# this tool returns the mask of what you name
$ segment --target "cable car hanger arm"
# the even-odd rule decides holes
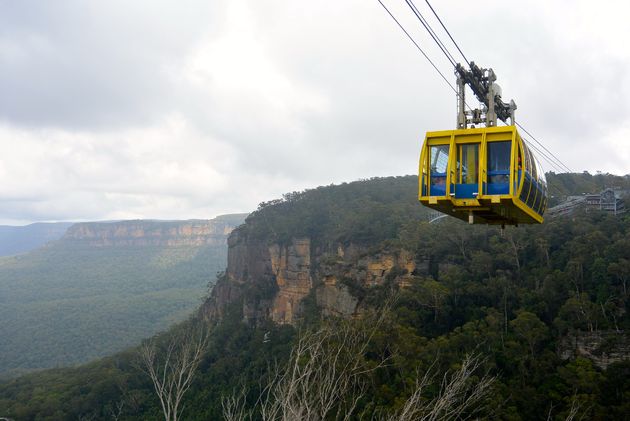
[[[509,125],[515,125],[514,113],[517,107],[513,99],[508,103],[503,102],[501,98],[502,92],[500,86],[494,82],[497,80],[496,75],[492,69],[479,68],[474,62],[470,62],[470,70],[466,70],[460,63],[456,64],[455,73],[457,75],[458,97],[458,111],[457,128],[468,128],[468,124],[476,124],[485,123],[486,127],[494,127],[497,123],[497,118],[508,124],[508,118],[510,121]],[[480,103],[484,104],[485,108],[481,110],[477,109],[469,112],[465,111],[465,86],[468,85]],[[485,118],[481,115],[485,113]]]

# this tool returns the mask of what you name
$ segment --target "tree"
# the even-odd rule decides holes
[[[527,342],[531,354],[532,360],[534,357],[535,349],[538,344],[547,337],[548,329],[544,323],[533,313],[526,311],[519,311],[517,316],[514,320],[510,321],[510,325],[516,334]]]
[[[197,368],[202,358],[208,342],[207,326],[202,323],[197,326],[192,326],[167,339],[167,343],[161,343],[156,339],[147,341],[140,347],[140,367],[150,378],[153,384],[155,392],[160,402],[165,421],[177,421],[183,412],[182,400],[192,383]]]
[[[326,323],[317,330],[302,333],[294,346],[288,361],[283,367],[274,369],[254,408],[246,409],[246,391],[222,399],[223,418],[228,421],[259,419],[266,421],[289,421],[300,420],[315,421],[352,419],[359,400],[363,397],[371,375],[378,369],[387,365],[388,359],[366,360],[365,355],[373,335],[379,329],[382,319],[357,326],[356,322],[339,321]],[[465,415],[474,414],[482,400],[488,395],[495,379],[487,375],[476,377],[482,362],[480,356],[472,355],[465,358],[458,369],[451,373],[444,374],[435,393],[434,382],[436,374],[431,368],[423,373],[417,372],[414,390],[399,410],[389,413],[374,413],[372,418],[389,421],[431,420],[445,420],[466,419]],[[427,397],[432,391],[434,397]]]
[[[363,396],[366,385],[366,375],[383,366],[388,358],[368,360],[365,356],[373,336],[382,324],[385,312],[359,321],[333,320],[324,321],[319,329],[301,332],[285,365],[277,366],[270,370],[269,377],[259,397],[255,409],[263,421],[290,421],[294,420],[317,421],[328,419],[346,420],[351,418],[359,401]],[[253,418],[254,413],[245,409],[245,392],[240,395],[223,398],[222,402],[224,419],[231,420]]]
[[[288,363],[283,369],[275,370],[264,392],[261,402],[260,411],[264,420],[322,420],[331,418],[338,419],[349,419],[355,409],[359,399],[363,396],[365,385],[365,374],[384,364],[383,360],[371,365],[364,357],[371,338],[375,331],[374,327],[369,329],[355,328],[352,323],[339,322],[326,324],[316,331],[307,333],[301,336],[292,351]]]
[[[424,279],[418,286],[419,292],[416,296],[420,305],[432,309],[434,313],[434,321],[437,321],[438,313],[449,294],[449,289],[441,283],[431,279]]]
[[[560,309],[557,317],[554,322],[559,329],[563,332],[570,330],[587,330],[591,332],[597,331],[599,318],[599,310],[586,293],[582,293],[568,298],[564,304]]]
[[[435,376],[430,369],[422,375],[417,374],[415,388],[413,392],[400,409],[385,418],[389,421],[442,421],[466,419],[465,415],[467,411],[469,416],[475,413],[479,405],[490,392],[496,378],[486,375],[475,381],[472,380],[483,361],[479,355],[468,355],[463,360],[458,370],[449,375],[448,373],[444,375],[437,395],[430,400],[423,396]]]
[[[615,276],[619,282],[622,288],[621,287],[624,298],[628,296],[628,290],[627,285],[630,278],[630,261],[621,257],[617,262],[609,263],[608,269],[608,273]]]

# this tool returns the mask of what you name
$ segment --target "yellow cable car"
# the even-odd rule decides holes
[[[513,100],[506,104],[501,98],[501,88],[495,83],[496,76],[492,69],[483,69],[470,61],[470,70],[456,64],[458,109],[457,123],[458,129],[427,133],[421,152],[419,171],[419,200],[424,205],[441,212],[472,223],[510,225],[542,223],[547,203],[547,188],[543,172],[539,170],[536,159],[514,126],[514,113],[517,107]],[[483,105],[481,109],[466,111],[465,88],[468,84],[477,98]],[[510,125],[497,128],[497,119],[504,121],[510,120]],[[474,127],[485,123],[485,127]]]
[[[539,170],[536,160],[514,126],[504,126],[428,132],[421,152],[419,174],[419,199],[422,204],[441,212],[472,223],[511,225],[538,223],[543,223],[543,214],[547,204],[547,189],[543,173]]]

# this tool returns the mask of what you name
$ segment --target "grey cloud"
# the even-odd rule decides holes
[[[220,9],[216,4],[202,1],[169,2],[165,1],[110,1],[106,2],[60,1],[56,2],[20,1],[6,4],[0,17],[0,117],[15,124],[37,127],[41,126],[88,129],[109,129],[153,123],[173,107],[174,87],[169,72],[169,66],[183,59],[186,50],[183,46],[193,43],[203,34],[210,32],[208,28],[221,27],[213,18]]]
[[[238,0],[210,2],[200,1],[10,2],[0,18],[0,119],[10,128],[0,140],[0,149],[7,151],[14,131],[35,151],[50,151],[50,163],[31,158],[25,149],[18,153],[38,176],[21,169],[25,181],[11,176],[18,170],[0,159],[0,182],[14,184],[10,189],[0,187],[0,219],[110,219],[127,215],[178,218],[211,216],[216,212],[253,210],[259,202],[281,196],[283,192],[373,176],[415,173],[423,132],[454,127],[455,95],[374,1],[268,2]],[[516,118],[575,170],[590,169],[601,162],[628,172],[630,167],[612,143],[598,144],[601,153],[614,159],[592,163],[592,145],[630,122],[628,105],[630,58],[624,51],[583,43],[594,35],[582,31],[555,11],[563,5],[541,1],[531,3],[491,2],[481,10],[477,4],[451,0],[435,5],[469,58],[497,70],[506,99],[514,98],[519,105]],[[403,21],[449,79],[455,80],[444,59],[405,9],[396,8]],[[37,133],[48,126],[80,139],[70,142],[63,136]],[[166,122],[176,116],[186,128],[174,131]],[[236,44],[217,45],[228,36],[235,36]],[[195,54],[202,55],[200,64],[194,62]],[[585,1],[574,7],[591,7]]]

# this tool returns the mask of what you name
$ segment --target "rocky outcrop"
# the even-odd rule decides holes
[[[271,319],[278,323],[292,323],[294,319],[294,314],[297,310],[303,298],[307,296],[312,288],[311,269],[311,253],[310,240],[307,238],[295,239],[287,246],[282,246],[275,244],[269,247],[269,253],[271,265],[278,291],[273,300],[271,311]]]
[[[243,222],[246,215],[241,215],[237,219],[235,214],[208,220],[168,221],[144,220],[78,223],[71,226],[61,240],[70,244],[79,244],[94,247],[117,246],[219,246],[224,245],[227,237],[236,226]]]
[[[245,320],[251,322],[269,319],[280,324],[293,324],[302,316],[304,299],[311,294],[322,314],[355,317],[361,310],[360,289],[376,287],[391,281],[402,287],[410,285],[418,266],[412,254],[404,250],[381,251],[373,254],[366,248],[354,245],[337,244],[332,246],[314,248],[309,238],[295,238],[286,244],[266,242],[249,238],[244,230],[236,229],[228,239],[228,265],[225,275],[215,286],[210,298],[202,308],[205,316],[211,319],[221,319],[232,305],[240,305]]]
[[[578,332],[565,336],[560,343],[558,353],[562,359],[568,359],[580,356],[592,360],[594,364],[602,369],[606,369],[608,365],[630,358],[630,342],[627,335],[622,332],[610,331],[588,332]]]

